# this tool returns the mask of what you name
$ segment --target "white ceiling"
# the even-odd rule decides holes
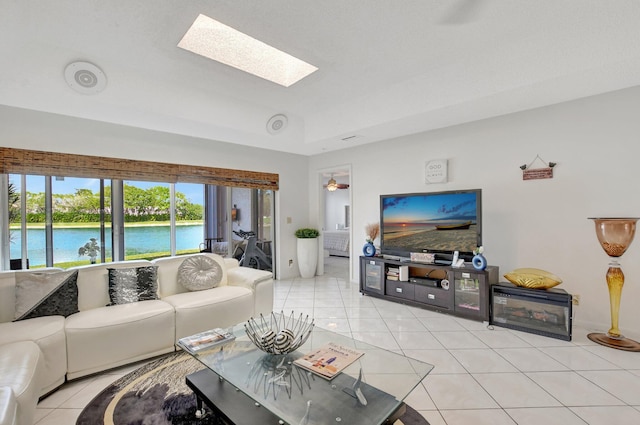
[[[623,88],[640,85],[640,0],[332,0],[210,1],[0,0],[0,104],[49,112],[307,155],[311,155],[546,105]],[[318,71],[288,89],[177,48],[177,44],[200,12],[319,67]],[[69,63],[80,60],[94,63],[105,72],[108,82],[105,90],[95,95],[83,95],[72,90],[64,81],[64,69]],[[288,127],[278,135],[269,134],[265,126],[270,117],[281,113],[288,117]],[[355,135],[349,142],[341,139]]]

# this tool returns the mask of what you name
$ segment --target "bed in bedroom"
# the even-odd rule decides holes
[[[349,248],[350,244],[349,242],[350,236],[348,230],[344,230],[340,231],[323,231],[324,245],[324,250],[328,251],[329,255],[346,257],[350,256]]]

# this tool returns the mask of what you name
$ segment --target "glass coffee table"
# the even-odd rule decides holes
[[[334,332],[314,327],[307,341],[294,352],[282,355],[267,354],[256,347],[245,333],[244,323],[227,329],[237,337],[233,341],[191,354],[207,368],[186,377],[187,384],[196,394],[198,402],[198,412],[202,412],[203,403],[226,423],[240,425],[266,424],[281,425],[320,425],[337,424],[360,425],[391,424],[404,413],[405,406],[403,400],[432,370],[433,366]],[[360,358],[329,380],[292,363],[307,353],[330,342],[364,352]]]

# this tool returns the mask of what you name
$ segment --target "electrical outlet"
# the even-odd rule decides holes
[[[573,294],[572,297],[572,301],[573,305],[577,305],[576,306],[580,305],[580,295],[578,294]]]
[[[291,259],[289,259],[289,267],[291,268],[293,265],[293,260]]]

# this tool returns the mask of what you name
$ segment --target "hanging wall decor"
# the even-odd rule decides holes
[[[553,162],[546,163],[538,154],[531,163],[521,165],[520,168],[523,172],[523,180],[546,179],[553,178],[553,169],[557,164]],[[531,167],[537,162],[543,163],[543,167],[535,168]]]
[[[448,159],[440,159],[438,160],[432,160],[427,162],[425,166],[425,184],[443,183],[447,183],[448,179]]]

